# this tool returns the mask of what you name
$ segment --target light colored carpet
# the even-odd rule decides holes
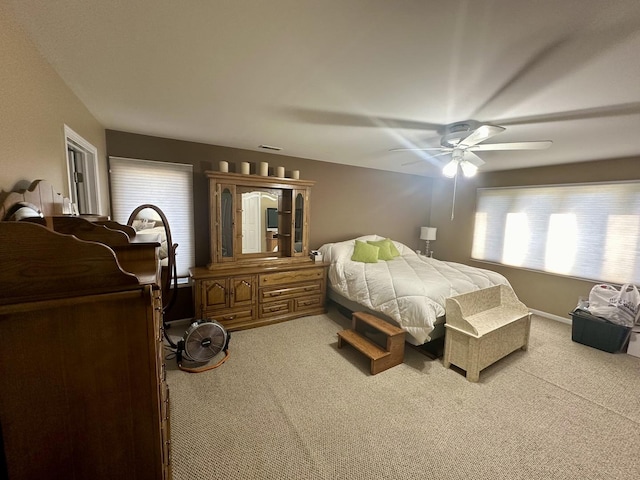
[[[368,361],[350,346],[337,350],[337,331],[347,327],[350,321],[332,309],[328,314],[302,318],[279,324],[231,333],[230,359],[218,369],[194,375],[177,370],[173,361],[168,361],[168,380],[171,390],[172,473],[175,480],[208,479],[356,479],[638,479],[640,470],[640,359],[623,354],[611,354],[571,342],[571,326],[534,316],[529,351],[518,351],[481,372],[479,384],[468,383],[462,371],[444,368],[441,360],[432,360],[409,347],[403,364],[371,377]]]

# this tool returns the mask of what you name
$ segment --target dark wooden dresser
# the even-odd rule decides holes
[[[2,264],[0,271],[0,337],[4,344],[0,351],[0,412],[1,446],[0,477],[14,479],[170,479],[169,391],[165,381],[160,291],[155,281],[144,281],[121,268],[113,251],[104,245],[57,233],[40,225],[18,222],[0,222],[0,245]]]

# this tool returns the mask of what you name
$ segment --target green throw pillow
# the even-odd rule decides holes
[[[387,238],[386,241],[388,241],[390,248],[391,253],[393,257],[400,256],[400,252],[399,251],[391,239]]]
[[[382,241],[368,241],[367,243],[371,245],[379,247],[378,259],[385,261],[391,260],[394,258],[391,252],[390,247],[388,242]]]
[[[351,258],[352,261],[367,263],[377,263],[378,259],[378,253],[380,249],[379,247],[357,240],[355,242],[354,252]]]
[[[376,241],[369,241],[368,243],[376,246],[380,246],[384,245],[388,246],[391,258],[383,258],[380,253],[378,257],[384,260],[389,260],[401,254],[391,239],[387,238],[387,239]]]

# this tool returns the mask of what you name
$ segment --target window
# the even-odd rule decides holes
[[[478,189],[472,254],[471,258],[568,276],[620,284],[627,283],[640,283],[640,182],[607,183]]]
[[[193,174],[191,165],[113,157],[109,157],[111,198],[114,221],[126,223],[131,213],[141,204],[153,204],[160,208],[166,216],[170,226],[173,243],[177,243],[176,260],[178,277],[187,277],[189,268],[195,265],[193,206]]]

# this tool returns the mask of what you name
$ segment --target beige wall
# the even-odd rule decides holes
[[[564,317],[574,308],[579,296],[587,296],[595,282],[573,279],[555,275],[472,261],[470,259],[477,187],[536,185],[625,180],[640,180],[640,158],[628,158],[626,159],[605,160],[552,167],[531,168],[483,174],[473,179],[459,179],[454,220],[450,221],[453,180],[441,178],[434,181],[434,191],[431,221],[432,225],[438,227],[438,240],[432,244],[438,258],[469,264],[498,271],[509,279],[521,300],[531,308]]]
[[[25,188],[34,179],[46,179],[68,197],[68,189],[64,128],[65,124],[97,148],[100,162],[100,182],[103,213],[108,206],[108,197],[104,129],[43,58],[21,28],[13,20],[13,16],[4,2],[0,3],[0,96],[0,190],[10,191],[16,188]]]
[[[355,236],[374,233],[391,237],[414,248],[419,248],[419,227],[428,224],[430,210],[432,179],[413,175],[407,175],[258,152],[107,130],[106,134],[108,155],[170,162],[189,163],[194,166],[194,209],[196,248],[196,264],[201,265],[208,263],[208,184],[204,172],[208,170],[218,170],[218,161],[223,160],[228,161],[230,171],[239,171],[240,161],[246,161],[252,163],[252,174],[260,161],[268,161],[271,168],[284,165],[286,171],[300,170],[300,178],[315,181],[310,200],[311,210],[310,248],[318,248],[324,243],[344,240]]]

